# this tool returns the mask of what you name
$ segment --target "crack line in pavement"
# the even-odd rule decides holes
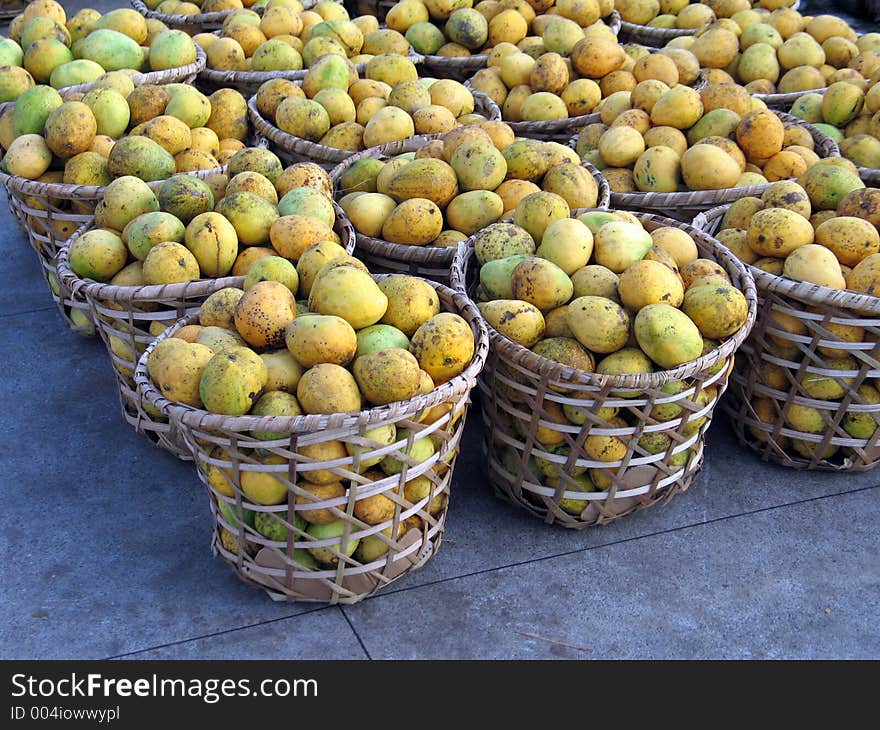
[[[0,318],[7,318],[26,315],[51,310],[57,307],[54,305],[50,305],[45,307],[41,307],[34,309],[8,313],[0,313]]]
[[[348,624],[350,628],[356,637],[358,641],[368,660],[372,660],[372,657],[366,647],[364,643],[352,622],[344,610],[343,606],[339,605],[338,608]]]
[[[330,609],[334,606],[326,605],[301,612],[274,618],[242,626],[219,630],[207,634],[134,650],[120,654],[104,657],[104,660],[111,660],[120,659],[160,649],[181,645],[208,638],[216,637],[235,632],[259,627],[304,616]]]
[[[367,597],[365,601],[372,600],[395,594],[419,589],[473,576],[477,576],[530,564],[613,546],[656,536],[664,535],[733,519],[836,497],[851,495],[880,488],[879,484],[872,486],[849,490],[778,505],[753,510],[746,512],[714,518],[703,522],[698,522],[600,544],[576,549],[493,567],[423,583],[417,585],[390,590]]]
[[[377,599],[404,592],[422,589],[452,581],[568,556],[657,536],[669,534],[729,520],[837,497],[856,494],[880,488],[880,484],[824,495],[720,517],[645,534],[521,561],[431,581],[408,587],[404,587],[367,597],[365,601]],[[135,650],[104,658],[110,660],[125,658],[155,650],[179,645],[284,621],[327,610],[334,607],[327,605],[295,614],[288,615],[238,627],[234,627],[198,636]],[[372,658],[350,619],[341,606],[337,606],[342,613],[368,658]]]

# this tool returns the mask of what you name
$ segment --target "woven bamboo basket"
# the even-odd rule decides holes
[[[633,43],[661,48],[676,37],[696,35],[697,29],[659,28],[622,21],[619,33],[622,42]],[[800,5],[800,0],[796,0],[787,7],[797,10]],[[759,4],[753,1],[753,5],[757,6]]]
[[[870,168],[858,167],[858,171],[861,179],[867,186],[874,187],[880,187],[880,169],[876,168]]]
[[[764,102],[770,109],[785,111],[789,111],[793,105],[799,98],[805,94],[817,94],[822,95],[826,92],[826,87],[804,91],[784,93],[763,94],[757,93],[752,94],[753,97]]]
[[[696,29],[662,28],[657,28],[650,26],[636,24],[625,21],[621,21],[618,35],[621,43],[633,43],[655,48],[662,48],[670,41],[679,37],[696,35]]]
[[[314,162],[329,170],[353,156],[355,152],[329,147],[291,135],[281,130],[262,116],[256,105],[256,96],[249,98],[248,104],[251,120],[256,130],[270,141],[270,147],[285,163],[306,162]],[[475,112],[482,114],[491,120],[500,120],[501,116],[498,106],[487,96],[478,92],[473,94],[475,101]]]
[[[189,84],[193,82],[206,65],[206,53],[196,44],[197,58],[193,63],[178,67],[156,71],[133,74],[131,78],[135,87],[146,85],[165,85],[175,83],[184,83]],[[87,93],[94,88],[95,83],[91,82],[62,88],[58,91],[63,95],[69,93]]]
[[[486,67],[489,57],[486,52],[465,57],[452,57],[432,55],[426,55],[423,62],[424,68],[432,75],[442,78],[448,78],[464,82],[473,77],[476,72]],[[619,13],[615,10],[606,18],[602,18],[603,22],[611,28],[615,34],[619,33],[621,20]]]
[[[699,213],[721,205],[731,203],[740,198],[750,196],[760,196],[770,183],[760,185],[714,190],[663,193],[645,192],[623,193],[611,192],[611,203],[613,207],[629,210],[652,212],[687,222],[692,221]],[[819,157],[839,157],[840,153],[836,142],[815,127],[785,112],[774,110],[786,127],[797,125],[805,127],[814,139],[814,150]],[[570,144],[574,145],[577,137],[573,137]]]
[[[372,271],[384,273],[404,273],[423,277],[443,283],[449,283],[452,263],[456,253],[456,247],[417,246],[395,243],[357,233],[357,256],[366,262]],[[359,152],[331,170],[330,177],[335,189],[345,170],[360,159],[371,157],[386,159],[409,152],[414,152],[430,141],[430,137],[419,136]],[[596,168],[587,162],[583,163],[595,180],[598,188],[597,207],[608,207],[610,199],[610,189],[606,180]]]
[[[734,284],[744,292],[748,305],[748,319],[741,330],[708,354],[672,370],[620,376],[580,371],[542,357],[490,328],[490,354],[479,384],[485,429],[483,445],[489,480],[497,496],[550,523],[576,529],[609,522],[671,498],[691,485],[703,461],[705,436],[717,404],[727,386],[734,355],[755,322],[757,300],[754,282],[746,268],[716,240],[684,223],[641,212],[637,216],[647,230],[671,225],[687,231],[695,239],[701,256],[715,260],[725,268]],[[459,290],[468,283],[469,269],[476,267],[472,244],[463,244],[453,266],[453,285]],[[587,438],[616,437],[617,461],[602,461],[587,453]],[[627,421],[611,420],[606,409],[611,408]],[[567,408],[581,425],[559,413]],[[578,482],[578,476],[588,473],[591,483]]]
[[[12,19],[23,11],[27,3],[26,0],[0,0],[0,20],[4,21]]]
[[[221,11],[188,15],[184,14],[166,14],[149,9],[142,0],[130,0],[131,6],[146,18],[159,20],[170,28],[184,31],[192,35],[202,32],[219,29],[224,21],[234,10]],[[317,0],[303,0],[302,4],[306,8],[313,6]],[[262,13],[262,8],[252,8],[255,12]]]
[[[170,451],[180,458],[191,459],[190,453],[182,444],[167,418],[144,402],[134,383],[133,377],[139,356],[157,337],[150,332],[151,325],[170,326],[183,317],[197,311],[203,301],[214,292],[225,287],[243,287],[244,277],[228,277],[201,280],[179,284],[126,287],[101,283],[79,277],[71,270],[68,257],[70,244],[94,225],[86,224],[60,249],[57,261],[58,276],[65,289],[71,292],[74,300],[86,302],[97,330],[105,344],[116,376],[123,416],[134,429],[160,447]],[[354,232],[337,207],[336,230],[347,252],[352,253],[355,245]]]
[[[86,186],[58,183],[43,183],[0,173],[0,183],[5,187],[11,212],[37,254],[52,295],[66,323],[72,330],[85,335],[93,334],[93,327],[71,319],[71,309],[87,310],[85,299],[72,295],[58,278],[56,270],[56,258],[61,247],[74,233],[78,228],[94,221],[94,209],[104,196],[105,186]],[[203,178],[215,173],[225,171],[225,166],[187,173]],[[266,143],[257,138],[257,144],[265,147]],[[161,183],[157,182],[150,185],[155,187]]]
[[[469,300],[447,288],[435,284],[443,310],[456,312],[467,320],[476,336],[475,356],[463,373],[425,395],[354,414],[312,415],[296,417],[221,416],[166,401],[150,382],[145,368],[150,346],[138,363],[135,380],[146,401],[169,416],[190,449],[209,494],[214,523],[212,548],[246,584],[264,589],[274,600],[354,603],[423,564],[438,550],[445,526],[446,508],[469,403],[469,396],[488,351],[488,336],[481,319]],[[285,501],[272,507],[252,503],[241,487],[250,478],[276,479],[288,490]],[[381,494],[393,503],[393,514],[382,514],[383,521],[373,525],[361,520],[358,501]],[[331,537],[309,534],[302,516],[313,519],[318,509],[341,528]],[[349,485],[330,497],[314,496],[308,487],[321,470],[327,480]],[[351,453],[323,462],[310,454],[331,442],[346,444]],[[385,457],[397,459],[402,469],[399,474],[363,473],[366,467]],[[422,462],[408,455],[415,440],[429,437],[436,447],[433,454]],[[368,430],[391,425],[398,427],[395,443],[379,444],[367,435]],[[255,521],[274,520],[280,533],[267,538],[253,527]],[[323,551],[324,566],[303,564],[308,549]],[[270,430],[280,438],[262,442],[251,435],[254,430]],[[370,554],[342,549],[357,540],[364,549],[379,547]],[[197,322],[197,315],[190,315],[161,336],[162,340],[184,324]]]
[[[270,80],[277,78],[287,79],[293,81],[301,81],[306,75],[308,69],[281,71],[225,71],[208,68],[204,68],[198,75],[198,86],[208,92],[212,92],[222,88],[235,88],[247,97],[254,95],[262,84]],[[407,57],[417,66],[423,63],[424,57],[410,49]],[[366,63],[354,65],[359,75],[363,74],[366,68]]]
[[[880,461],[880,428],[867,438],[854,438],[844,427],[863,419],[870,432],[880,421],[880,404],[867,402],[859,393],[859,386],[875,384],[880,376],[880,298],[843,290],[836,290],[777,276],[751,266],[761,303],[755,327],[741,351],[732,378],[731,396],[723,403],[740,443],[759,453],[763,459],[793,468],[861,472],[874,468]],[[790,415],[793,407],[817,409],[824,427],[820,433],[808,433],[793,427]],[[843,394],[838,400],[824,400],[811,396],[804,385],[828,377]],[[728,207],[722,206],[699,215],[693,224],[710,233],[717,230]],[[843,340],[833,326],[859,327],[862,334],[852,341]],[[855,361],[851,368],[843,370],[831,358],[847,355]],[[800,441],[798,452],[792,447]]]

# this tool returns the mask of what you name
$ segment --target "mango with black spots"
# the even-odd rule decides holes
[[[701,334],[697,326],[686,313],[668,304],[652,304],[642,308],[636,316],[633,325],[633,330],[639,346],[656,364],[665,369],[674,368],[701,356],[703,344]]]

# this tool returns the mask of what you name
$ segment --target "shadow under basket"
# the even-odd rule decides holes
[[[450,283],[450,273],[457,246],[441,247],[429,245],[424,246],[395,243],[356,232],[357,242],[357,257],[364,261],[374,273],[400,273],[420,276],[445,284]],[[386,160],[399,155],[416,151],[433,140],[431,136],[418,136],[361,151],[353,155],[330,171],[330,177],[337,198],[342,196],[338,188],[341,177],[349,167],[364,158],[375,158]],[[610,188],[604,176],[590,163],[583,161],[582,165],[589,171],[596,184],[597,192],[597,207],[607,207],[610,200]]]
[[[463,372],[425,395],[356,413],[290,417],[222,416],[168,402],[150,382],[145,367],[152,345],[138,363],[135,380],[146,401],[167,414],[190,449],[210,499],[214,526],[212,548],[246,584],[264,589],[273,600],[354,603],[427,562],[440,546],[455,462],[460,446],[471,392],[488,350],[487,332],[473,305],[464,297],[435,284],[442,310],[456,312],[468,322],[475,336],[475,355]],[[197,315],[191,315],[160,336],[160,342],[185,324],[198,322]]]
[[[723,405],[740,443],[757,452],[764,459],[790,468],[861,472],[875,468],[880,462],[880,397],[876,387],[880,374],[880,298],[844,290],[836,290],[775,275],[750,266],[761,301],[756,324],[739,357],[731,379],[730,395]],[[717,231],[729,206],[721,206],[697,217],[694,224],[709,232]]]
[[[91,336],[95,334],[95,329],[84,297],[73,294],[62,282],[57,271],[57,256],[60,248],[78,228],[94,220],[94,209],[104,190],[98,187],[40,183],[13,177],[0,173],[0,181],[4,185],[11,213],[37,255],[41,270],[51,296],[68,328],[80,335]]]
[[[702,466],[706,436],[716,405],[727,387],[735,353],[754,323],[757,301],[753,280],[743,265],[717,241],[684,223],[648,214],[636,214],[647,230],[668,226],[680,227],[694,238],[701,256],[719,262],[746,297],[749,312],[742,329],[705,355],[672,370],[624,375],[609,375],[575,369],[540,356],[489,327],[491,351],[479,380],[480,402],[485,429],[483,445],[489,480],[496,495],[551,524],[576,529],[607,523],[669,499],[690,487]],[[477,266],[472,245],[463,245],[453,267],[453,284],[459,290],[468,279],[468,268]]]

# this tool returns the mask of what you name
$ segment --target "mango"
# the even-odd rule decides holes
[[[147,182],[168,178],[176,172],[176,165],[173,157],[157,143],[145,137],[134,136],[121,139],[115,144],[108,159],[108,170],[114,177],[127,176],[137,177]]]
[[[214,356],[213,351],[203,345],[196,343],[189,343],[171,337],[158,343],[152,352],[148,361],[148,373],[156,384],[164,397],[172,401],[198,408],[203,406],[200,394],[200,381],[205,368]],[[225,493],[229,488],[224,479],[218,491]]]
[[[475,234],[474,239],[474,246],[476,259],[481,265],[493,260],[505,258],[518,254],[533,254],[535,250],[534,238],[523,228],[514,224],[501,222],[490,225]]]
[[[331,363],[345,366],[354,360],[358,344],[356,335],[350,324],[343,319],[334,315],[311,315],[296,319],[288,325],[285,334],[285,342],[288,349],[300,365],[305,369],[321,363]]]
[[[809,282],[834,289],[846,289],[846,283],[837,258],[832,251],[825,247],[817,244],[808,244],[797,249],[787,256],[783,268],[784,275],[796,280]]]
[[[192,253],[184,246],[175,242],[166,241],[151,247],[143,262],[143,274],[145,283],[151,285],[181,283],[198,280],[201,276],[198,262]]]
[[[99,29],[93,31],[87,36],[75,42],[72,47],[73,53],[76,58],[92,60],[107,71],[111,71],[123,69],[140,69],[143,58],[140,46],[136,41],[123,34],[111,29]]]
[[[633,326],[635,337],[641,349],[656,363],[664,369],[670,369],[700,357],[702,352],[703,342],[696,324],[683,312],[667,304],[653,304],[642,308],[636,316]]]
[[[238,238],[234,226],[221,213],[207,212],[196,216],[185,228],[185,244],[197,260],[202,274],[208,277],[219,277],[229,274],[238,254]]]
[[[24,134],[15,138],[10,145],[2,163],[4,169],[8,174],[36,180],[48,170],[52,160],[52,152],[47,145],[43,137],[38,134]]]
[[[449,204],[446,210],[446,223],[453,229],[461,232],[466,235],[470,235],[501,219],[504,212],[502,199],[496,193],[486,190],[473,190],[456,196]]]
[[[472,360],[475,350],[474,336],[468,323],[458,314],[447,312],[440,312],[421,324],[412,336],[410,350],[421,368],[439,385],[462,373]]]
[[[53,88],[45,86],[36,86],[23,92],[16,101],[12,115],[13,130],[16,136],[20,136],[28,134],[42,134],[45,124],[51,113],[63,104],[62,98]]]
[[[185,228],[182,222],[171,214],[160,211],[154,211],[141,214],[129,222],[122,231],[122,238],[132,255],[140,261],[144,260],[152,247],[160,243],[168,241],[180,243],[184,241]]]
[[[302,376],[297,387],[297,398],[305,413],[348,413],[360,411],[362,402],[357,383],[349,371],[338,365],[323,362],[310,368]]]
[[[540,310],[535,306],[523,301],[512,299],[500,299],[478,304],[479,310],[488,323],[499,332],[525,347],[532,347],[543,335],[545,328],[544,318]]]
[[[314,280],[309,297],[309,309],[319,314],[332,314],[342,317],[356,330],[375,324],[383,317],[388,306],[388,299],[369,274],[351,265],[342,265],[323,272]]]
[[[92,279],[96,281],[108,281],[124,267],[127,259],[127,251],[121,238],[112,231],[101,229],[94,229],[86,232],[71,242],[69,254],[71,269],[80,277]]]
[[[102,211],[102,220],[97,224],[122,231],[130,221],[142,214],[159,210],[159,204],[154,194],[147,184],[140,179],[132,176],[122,176],[114,180],[105,188],[103,200],[99,207]]]
[[[163,182],[159,187],[156,194],[160,207],[186,224],[201,214],[211,211],[214,207],[214,198],[211,188],[203,181],[191,175],[174,175]]]
[[[245,347],[237,347],[214,354],[203,370],[199,386],[199,392],[205,408],[211,412],[229,415],[242,415],[248,412],[257,400],[268,378],[268,372],[264,363],[256,353]]]
[[[621,221],[611,221],[601,226],[595,236],[594,242],[595,262],[619,274],[636,261],[641,260],[654,244],[651,235],[638,224]]]

